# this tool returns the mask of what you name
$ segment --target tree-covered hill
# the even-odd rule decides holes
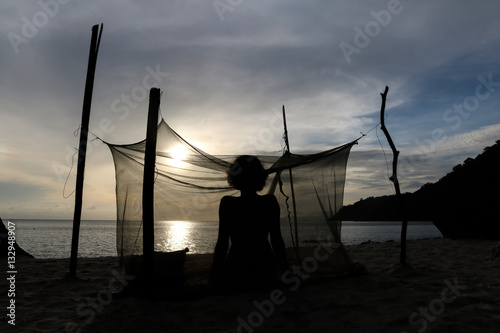
[[[404,205],[408,220],[412,221],[421,220],[433,221],[443,233],[453,233],[455,228],[461,232],[470,233],[471,237],[476,237],[478,233],[483,234],[485,229],[495,233],[492,237],[500,238],[500,213],[498,207],[500,203],[500,139],[493,146],[484,148],[483,152],[475,158],[467,158],[463,163],[454,167],[452,171],[435,183],[427,183],[414,193],[407,193],[403,194]],[[372,197],[362,200],[342,208],[339,213],[343,220],[359,220],[370,221],[380,220],[389,221],[393,220],[398,221],[402,220],[395,195],[390,196]]]

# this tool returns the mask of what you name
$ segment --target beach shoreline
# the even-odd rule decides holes
[[[120,270],[117,257],[78,258],[77,278],[68,278],[69,259],[18,259],[15,290],[15,326],[8,324],[9,316],[3,315],[0,325],[2,332],[247,332],[280,332],[285,331],[304,332],[415,332],[422,330],[429,332],[466,332],[479,329],[483,332],[493,332],[500,322],[500,260],[490,260],[491,249],[496,245],[496,241],[478,240],[426,239],[406,242],[409,267],[399,266],[400,242],[367,243],[345,247],[353,261],[365,267],[367,272],[346,276],[324,276],[318,279],[314,270],[314,260],[307,261],[307,254],[302,259],[302,275],[272,292],[264,291],[227,295],[210,294],[206,287],[212,256],[208,254],[187,254],[185,264],[187,279],[185,286],[190,297],[150,299],[127,294],[122,287],[133,279]],[[0,283],[1,289],[10,288],[5,277]]]

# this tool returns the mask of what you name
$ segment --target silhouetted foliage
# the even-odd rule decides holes
[[[433,221],[443,233],[449,234],[454,232],[453,227],[463,229],[472,237],[483,237],[484,230],[489,230],[492,238],[500,238],[500,216],[497,207],[500,202],[500,140],[497,140],[495,145],[486,148],[475,158],[467,158],[464,163],[453,167],[453,171],[444,176],[437,183],[427,183],[414,193],[404,193],[403,198],[408,220],[415,221],[422,220]],[[346,221],[352,220],[377,221],[401,221],[394,195],[364,199],[352,205],[345,206],[340,210],[341,218]]]

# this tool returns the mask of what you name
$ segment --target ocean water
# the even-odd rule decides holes
[[[71,253],[72,221],[68,220],[14,220],[4,220],[4,224],[10,221],[15,223],[16,240],[22,248],[37,258],[69,258]],[[188,247],[190,253],[212,253],[216,242],[218,230],[218,222],[161,221],[155,224],[155,237],[156,249],[166,251],[180,250]],[[107,220],[87,220],[81,222],[79,242],[79,257],[89,257],[116,256],[116,222]],[[400,240],[401,222],[347,222],[342,223],[342,240],[345,245],[359,244],[367,241],[382,242],[392,240],[396,241]],[[299,224],[299,245],[309,245],[319,239],[327,242],[330,238],[330,232],[325,223]],[[430,222],[409,222],[407,233],[407,240],[442,237],[438,229]],[[292,238],[289,223],[282,223],[282,233],[287,246],[292,246]]]

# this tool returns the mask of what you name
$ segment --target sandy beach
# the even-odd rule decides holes
[[[366,272],[347,276],[321,275],[321,269],[316,269],[307,248],[297,275],[281,287],[271,291],[242,293],[234,295],[217,295],[209,293],[206,285],[212,256],[200,254],[187,255],[185,266],[188,280],[182,289],[165,296],[165,290],[159,291],[154,299],[147,299],[126,293],[121,287],[132,279],[121,272],[116,258],[79,258],[76,279],[64,277],[69,269],[69,259],[44,260],[16,258],[15,297],[6,297],[11,284],[5,277],[1,281],[3,314],[0,332],[425,332],[497,332],[500,325],[500,260],[490,260],[491,250],[497,243],[493,241],[470,240],[428,239],[407,242],[409,269],[398,266],[400,249],[399,242],[369,243],[345,247],[352,259],[366,268]],[[10,299],[15,299],[15,326],[9,324],[8,309]]]

